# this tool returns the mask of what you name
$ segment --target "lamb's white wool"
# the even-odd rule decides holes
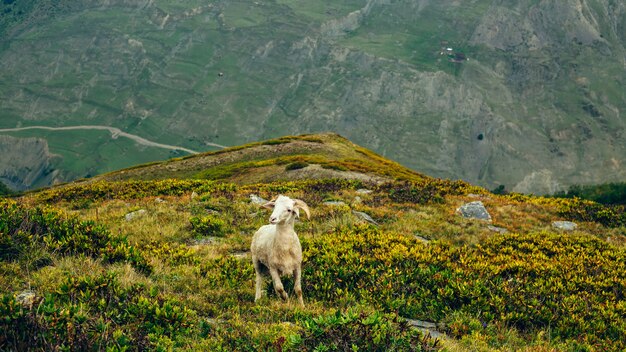
[[[299,209],[303,210],[310,219],[310,212],[308,207],[303,201],[281,195],[262,206],[274,210],[269,219],[270,224],[262,226],[253,236],[251,247],[252,259],[256,274],[256,290],[255,301],[261,298],[263,281],[262,270],[266,267],[272,279],[275,290],[280,297],[287,301],[288,297],[280,278],[285,275],[293,275],[295,279],[294,289],[300,303],[304,307],[301,285],[301,274],[302,252],[300,241],[294,230],[294,220],[299,217]]]

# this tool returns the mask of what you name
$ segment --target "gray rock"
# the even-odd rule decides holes
[[[127,221],[131,221],[136,218],[144,215],[147,211],[144,209],[139,209],[139,210],[129,213],[125,215],[125,220]]]
[[[430,241],[427,239],[417,234],[414,234],[415,238],[421,242],[422,242],[426,244],[428,244]]]
[[[480,220],[491,221],[491,217],[481,201],[474,201],[461,206],[457,209],[457,213],[466,218],[471,219],[476,219]]]
[[[253,204],[262,205],[266,204],[268,201],[260,197],[255,194],[250,194],[249,198]]]
[[[368,194],[373,192],[373,191],[366,189],[358,189],[356,192],[359,194]]]
[[[552,227],[558,229],[565,231],[572,231],[576,229],[577,228],[577,224],[569,221],[556,221],[552,222]]]
[[[500,227],[492,226],[494,225],[490,225],[489,224],[488,229],[494,232],[496,232],[502,234],[508,233],[508,230],[504,228]]]
[[[378,225],[378,223],[366,213],[358,211],[353,210],[352,213],[356,215],[358,217],[372,224],[377,225]]]
[[[342,201],[327,201],[323,202],[324,205],[333,206],[337,206],[346,205],[346,203]]]
[[[190,247],[191,246],[195,246],[210,245],[218,242],[216,237],[206,237],[208,238],[192,239],[189,242]]]
[[[250,254],[250,252],[235,252],[237,253],[232,253],[231,256],[235,258],[240,259],[248,257]]]
[[[417,329],[421,331],[425,334],[429,334],[433,338],[440,338],[446,335],[436,330],[443,327],[442,325],[426,321],[417,320],[413,319],[406,319],[407,323],[412,327]]]
[[[17,296],[16,297],[16,301],[21,304],[24,308],[26,308],[31,309],[34,304],[36,299],[36,295],[34,291],[27,290],[22,292]]]
[[[362,203],[362,198],[360,196],[356,196],[354,199],[354,203],[358,204]]]
[[[155,202],[158,203],[165,203],[166,201],[159,197],[157,197],[156,199],[155,197]]]
[[[190,199],[193,200],[198,197],[198,195],[194,190],[191,194]]]

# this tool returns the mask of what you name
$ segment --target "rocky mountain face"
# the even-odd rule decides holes
[[[152,140],[196,150],[215,150],[214,145],[232,145],[289,134],[333,131],[416,170],[436,177],[459,178],[490,188],[504,184],[509,191],[550,193],[575,183],[599,183],[625,179],[626,92],[626,4],[617,0],[440,0],[301,1],[297,0],[221,1],[93,0],[85,2],[58,1],[5,2],[0,57],[4,68],[0,73],[1,129],[22,126],[108,125]],[[70,174],[81,175],[80,164],[66,162],[59,168],[74,168]],[[88,158],[92,150],[72,150]]]
[[[58,175],[59,171],[54,169],[53,164],[53,157],[50,153],[46,140],[35,138],[18,138],[0,135],[0,177],[0,181],[12,189],[21,191],[31,188],[39,187],[53,183]]]

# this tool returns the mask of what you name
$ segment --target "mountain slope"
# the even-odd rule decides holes
[[[438,177],[459,178],[491,188],[501,184],[515,191],[549,193],[573,183],[597,183],[624,179],[624,141],[626,97],[624,90],[626,8],[622,2],[605,0],[525,1],[474,0],[470,1],[300,1],[296,0],[258,1],[77,1],[66,0],[61,2],[37,1],[4,2],[3,6],[23,14],[5,18],[0,56],[5,67],[0,74],[0,99],[3,105],[1,128],[42,124],[51,126],[106,125],[158,142],[198,150],[214,150],[214,145],[234,145],[291,134],[333,131],[413,169]],[[68,161],[69,155],[59,165],[65,180],[111,170],[110,164],[123,165],[125,160],[104,160],[96,171]],[[87,158],[92,149],[70,144],[58,148],[69,149]],[[446,48],[451,47],[453,60],[459,53],[470,60],[450,62]],[[163,151],[153,150],[154,160],[163,159]],[[126,145],[123,151],[132,155],[134,146]]]
[[[296,351],[345,350],[376,351],[387,350],[410,351],[464,350],[619,351],[626,347],[626,236],[624,207],[608,207],[582,200],[494,194],[460,181],[441,180],[418,174],[333,134],[282,137],[200,155],[140,166],[0,200],[0,350],[98,349],[105,345],[112,350]],[[255,303],[254,271],[248,249],[254,232],[268,222],[269,211],[261,205],[279,193],[307,202],[312,216],[294,222],[303,250],[303,285],[305,308],[295,301],[281,302],[269,282],[263,286],[267,295]],[[483,205],[489,220],[480,220],[466,209]],[[285,277],[283,283],[292,297],[293,280]]]
[[[394,179],[421,180],[429,178],[404,167],[355,144],[337,134],[327,133],[311,135],[288,136],[225,149],[217,152],[212,152],[138,166],[95,177],[93,181],[147,180],[175,178],[180,179],[198,179],[219,180],[238,183],[251,183],[308,179],[344,178],[373,182],[382,182]]]

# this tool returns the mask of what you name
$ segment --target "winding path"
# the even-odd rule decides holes
[[[172,150],[178,150],[193,154],[197,154],[198,152],[183,147],[164,144],[151,141],[139,136],[127,133],[115,127],[95,125],[81,125],[77,126],[56,127],[40,126],[34,126],[0,129],[0,133],[5,132],[13,132],[36,129],[56,131],[65,130],[107,130],[111,133],[111,137],[114,139],[118,138],[119,136],[128,138],[139,144],[154,147]],[[205,144],[221,148],[227,148],[225,146],[208,142]]]

